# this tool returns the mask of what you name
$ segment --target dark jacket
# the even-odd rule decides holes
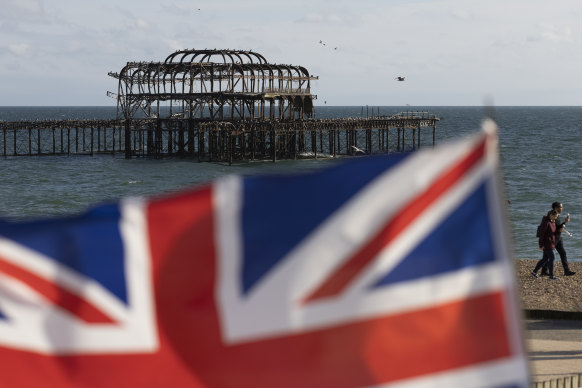
[[[543,229],[539,239],[539,246],[545,250],[548,249],[555,249],[556,237],[556,226],[555,222],[552,222],[548,219]]]
[[[558,242],[561,238],[561,232],[562,228],[567,224],[565,222],[561,222],[559,216],[558,217],[555,222],[556,226],[556,232],[555,234],[556,238],[556,242]]]

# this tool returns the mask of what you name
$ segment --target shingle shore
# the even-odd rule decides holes
[[[534,278],[531,273],[536,264],[537,260],[525,260],[519,259],[515,261],[515,271],[517,279],[517,285],[520,296],[523,310],[544,310],[578,312],[582,312],[582,262],[569,262],[570,269],[578,273],[572,276],[564,276],[564,271],[560,261],[556,260],[554,268],[555,275],[560,278],[557,280],[551,280],[547,277]]]

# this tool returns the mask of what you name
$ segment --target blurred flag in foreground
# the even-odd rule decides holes
[[[494,122],[486,122],[484,130],[463,140],[407,154],[352,159],[320,171],[290,176],[229,177],[187,192],[156,199],[128,199],[95,208],[80,216],[18,223],[0,223],[0,386],[109,387],[321,387],[528,386],[528,373],[504,223],[504,212],[497,179],[497,136]]]

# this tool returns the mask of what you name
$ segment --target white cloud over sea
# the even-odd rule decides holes
[[[129,61],[161,61],[174,50],[185,48],[223,48],[251,50],[261,53],[271,62],[301,65],[320,78],[311,86],[319,104],[338,105],[480,105],[488,97],[498,105],[582,105],[580,64],[582,60],[582,4],[574,0],[493,0],[486,2],[451,0],[403,1],[364,0],[357,2],[341,0],[295,1],[171,0],[163,2],[144,0],[101,1],[73,0],[0,0],[0,105],[111,105],[116,102],[106,97],[106,90],[116,90],[116,81],[106,73],[119,70]],[[406,76],[406,82],[394,82],[395,76]]]

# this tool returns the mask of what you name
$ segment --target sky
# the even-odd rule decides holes
[[[119,72],[128,61],[161,61],[178,49],[226,49],[251,50],[261,54],[271,63],[303,66],[320,79],[312,82],[312,93],[317,95],[316,105],[339,106],[478,106],[491,103],[498,106],[582,105],[582,3],[578,0],[411,0],[296,0],[292,1],[266,0],[164,0],[0,0],[0,106],[115,106],[116,101],[105,94],[117,90],[117,80],[107,75],[111,71]],[[395,81],[398,76],[406,77],[404,82]]]

